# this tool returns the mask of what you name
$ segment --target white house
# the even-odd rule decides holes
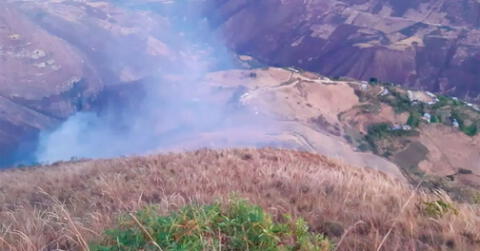
[[[452,125],[456,128],[459,128],[460,126],[459,121],[458,123],[457,119],[453,119]]]
[[[427,113],[424,113],[423,118],[425,121],[430,122],[432,117],[431,114]]]

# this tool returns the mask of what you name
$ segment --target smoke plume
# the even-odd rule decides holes
[[[162,35],[168,42],[169,50],[176,50],[175,67],[169,66],[159,67],[153,74],[141,80],[141,86],[144,90],[139,102],[124,108],[110,107],[101,111],[78,112],[52,131],[42,133],[36,153],[37,161],[45,163],[73,158],[103,158],[144,153],[173,147],[184,140],[200,134],[243,123],[253,123],[252,119],[245,119],[247,112],[237,108],[233,112],[231,107],[226,107],[212,101],[210,91],[203,88],[201,80],[207,72],[230,67],[232,63],[228,51],[217,34],[209,29],[208,20],[200,15],[198,6],[192,5],[193,1],[178,1],[165,8],[162,4],[153,6],[135,4],[136,0],[129,1],[117,1],[120,7],[128,10],[134,8],[155,12],[169,21],[169,29]],[[131,57],[127,59],[133,62],[143,62],[145,67],[162,64],[158,62],[150,62],[142,58]],[[244,114],[240,119],[231,118],[233,113]],[[120,60],[111,52],[111,62]],[[111,51],[123,51],[129,48],[118,47]]]

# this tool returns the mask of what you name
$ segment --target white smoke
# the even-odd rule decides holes
[[[170,34],[162,34],[174,42],[168,43],[173,49],[181,51],[176,59],[176,69],[170,69],[177,78],[172,80],[163,69],[158,69],[158,73],[149,77],[143,85],[146,89],[146,95],[142,97],[142,102],[126,110],[116,109],[102,113],[81,112],[72,116],[55,130],[41,133],[38,148],[35,155],[38,161],[43,163],[74,158],[102,158],[136,154],[163,149],[167,149],[186,138],[205,132],[213,131],[246,121],[233,121],[230,116],[232,112],[228,107],[220,106],[210,100],[210,93],[204,89],[200,81],[206,73],[220,66],[224,67],[231,64],[228,51],[213,31],[208,30],[206,20],[188,6],[189,1],[182,1],[162,15],[173,15],[172,10],[188,10],[184,17],[175,12],[175,17],[167,17],[171,23]],[[121,2],[126,6],[135,6],[135,0]],[[128,60],[142,62],[143,58],[129,58]],[[152,64],[162,65],[146,60],[145,66]],[[255,119],[248,119],[248,123],[253,123]],[[128,48],[115,48],[119,50],[128,50]],[[112,61],[118,60],[112,55]]]

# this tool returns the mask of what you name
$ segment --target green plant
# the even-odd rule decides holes
[[[449,103],[450,98],[449,100],[449,98],[445,96],[439,95],[438,98],[438,102],[433,105],[432,108],[435,110],[448,105]]]
[[[391,106],[397,114],[401,113],[406,112],[412,109],[412,105],[407,95],[404,94],[399,92],[394,88],[387,87],[387,90],[389,90],[390,95],[380,96],[380,101],[387,104]]]
[[[433,123],[439,123],[441,122],[441,118],[440,117],[436,115],[432,115],[430,122]]]
[[[478,129],[476,125],[474,124],[467,126],[462,126],[461,128],[463,132],[469,136],[473,136],[477,135],[478,131]]]
[[[421,114],[417,112],[410,112],[409,119],[408,117],[407,124],[410,126],[415,128],[419,126],[420,124],[421,118]]]
[[[424,212],[427,216],[439,218],[449,213],[458,214],[458,210],[450,203],[443,200],[435,200],[437,201],[428,202],[424,202]]]
[[[400,137],[404,137],[415,136],[419,133],[413,130],[393,129],[392,124],[388,123],[379,123],[377,124],[373,124],[368,127],[367,134],[364,139],[368,144],[369,147],[374,153],[379,154],[380,152],[377,143],[382,140],[395,138]],[[381,154],[385,157],[389,157],[392,155],[392,151],[388,149]]]
[[[122,220],[118,228],[106,232],[107,236],[102,244],[92,245],[92,250],[104,251],[117,250],[220,250],[325,250],[331,249],[332,245],[323,235],[317,235],[310,232],[306,223],[303,219],[294,220],[290,217],[285,216],[282,223],[277,223],[273,221],[271,216],[259,207],[240,200],[234,199],[224,206],[217,204],[202,206],[189,206],[167,216],[159,216],[154,208],[148,208]]]
[[[476,204],[480,204],[480,192],[475,192],[472,197],[473,203]]]

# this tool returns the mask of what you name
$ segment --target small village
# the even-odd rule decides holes
[[[371,78],[370,81],[359,81],[345,77],[333,79],[319,75],[314,78],[308,77],[306,80],[323,84],[332,84],[336,82],[342,82],[347,83],[355,89],[362,102],[373,103],[384,103],[393,107],[396,113],[409,112],[409,120],[402,124],[394,124],[390,125],[389,130],[393,132],[406,131],[413,131],[422,124],[435,124],[440,123],[457,129],[470,136],[476,136],[480,127],[480,106],[461,100],[456,97],[441,96],[428,91],[409,90],[392,83],[384,83],[375,78]],[[288,67],[287,69],[297,77],[307,78],[303,75],[303,71],[293,67]]]
[[[480,126],[480,106],[478,105],[463,101],[455,97],[450,97],[439,95],[426,91],[421,91],[407,90],[397,85],[389,83],[382,83],[373,78],[369,81],[363,81],[350,83],[365,102],[378,103],[385,103],[393,107],[396,113],[400,113],[409,112],[409,120],[404,124],[394,124],[390,126],[390,131],[411,131],[418,127],[421,123],[428,124],[440,123],[457,128],[470,136],[476,135]]]

